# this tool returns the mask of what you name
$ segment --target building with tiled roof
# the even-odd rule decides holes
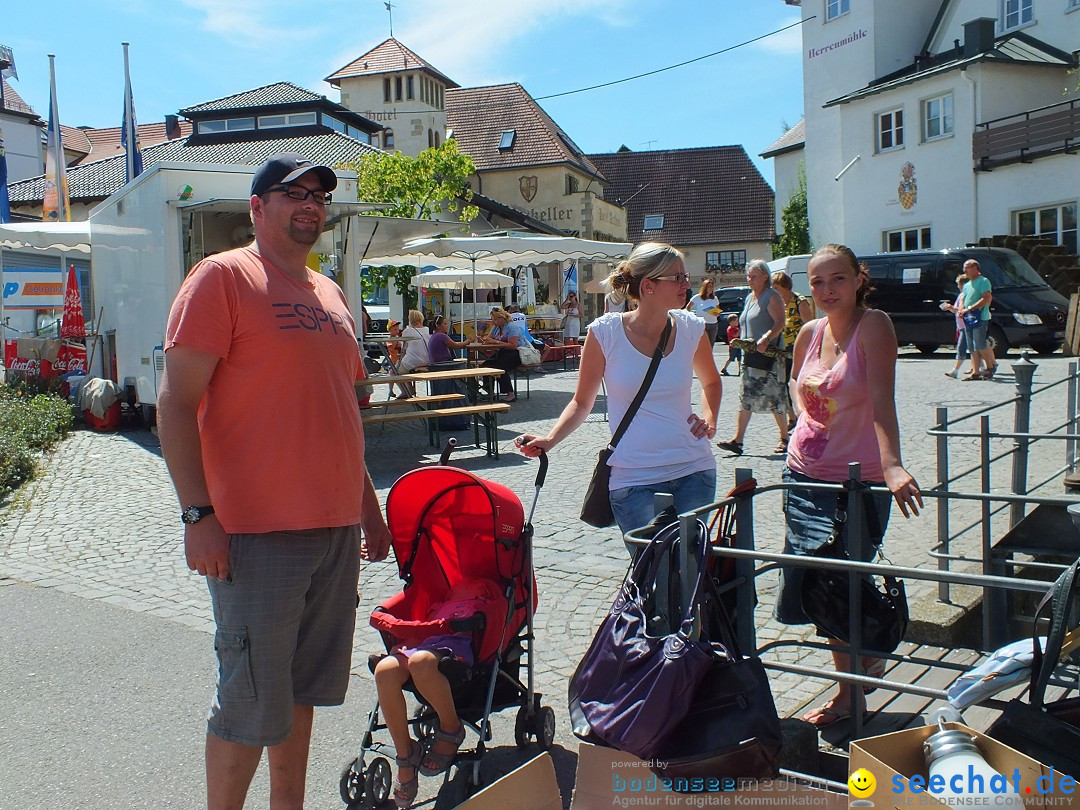
[[[805,171],[806,121],[803,117],[797,124],[789,128],[772,144],[760,153],[760,157],[773,160],[775,203],[775,226],[778,235],[783,232],[782,218],[784,210],[797,190],[805,183]]]
[[[638,152],[626,151],[588,156],[607,179],[606,199],[627,209],[627,239],[634,243],[648,240],[671,243],[687,253],[686,266],[694,286],[705,276],[716,274],[718,284],[741,283],[746,262],[754,258],[771,258],[770,245],[774,238],[773,191],[740,145]]]
[[[450,89],[460,86],[395,38],[391,37],[324,79],[336,88],[340,86],[344,79],[414,70],[429,74]]]
[[[314,160],[332,166],[351,161],[377,149],[370,144],[370,135],[381,127],[331,101],[288,82],[281,82],[190,107],[180,112],[190,118],[189,135],[149,145],[143,143],[143,166],[162,161],[183,161],[200,163],[259,165],[270,155],[285,151],[298,151]],[[66,173],[72,205],[72,219],[84,219],[89,209],[125,184],[124,152],[115,145],[110,156],[69,167]],[[8,186],[13,211],[39,217],[45,182],[39,170],[36,176]],[[160,127],[162,133],[181,124],[170,120]],[[108,140],[101,139],[102,150],[106,152]]]
[[[87,163],[119,155],[124,155],[125,151],[121,143],[121,126],[104,128],[79,128],[90,143],[90,150],[78,163]],[[192,133],[192,125],[190,121],[184,120],[175,115],[167,115],[165,122],[139,124],[138,131],[140,145],[144,150],[153,145],[177,138],[185,138]]]
[[[390,38],[327,77],[326,81],[340,90],[341,104],[386,127],[373,143],[388,151],[398,151],[411,156],[442,143],[447,126],[446,113],[446,91],[459,85],[394,38]]]
[[[17,180],[36,175],[43,171],[43,155],[41,137],[42,120],[32,107],[23,100],[6,78],[0,78],[0,127],[3,131],[4,146],[6,155],[9,181]]]
[[[1079,0],[984,2],[969,0],[862,0],[856,3],[801,3],[803,110],[806,117],[805,164],[811,243],[843,242],[859,253],[958,247],[997,235],[1046,238],[1077,254],[1080,187],[1075,151],[1080,135],[1077,44],[1080,40]]]

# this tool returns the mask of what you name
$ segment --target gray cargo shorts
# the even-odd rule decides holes
[[[230,535],[230,581],[207,579],[217,628],[214,645],[218,663],[217,691],[208,716],[208,732],[228,741],[259,747],[278,745],[291,734],[293,704],[316,706],[343,704],[349,680],[356,615],[360,541],[360,526],[350,526],[257,534]]]

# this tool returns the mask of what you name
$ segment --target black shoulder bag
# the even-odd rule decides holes
[[[988,735],[1066,775],[1080,779],[1080,698],[1069,698],[1045,703],[1045,691],[1060,657],[1073,602],[1077,596],[1079,559],[1063,573],[1041,601],[1033,627],[1033,661],[1028,703],[1018,698],[1010,701],[999,718],[988,728]],[[1052,609],[1044,653],[1038,639],[1038,621],[1049,605]]]
[[[904,582],[894,577],[884,576],[884,591],[868,578],[861,576],[862,649],[889,654],[898,647],[908,626],[909,615]],[[801,594],[803,612],[817,627],[820,635],[850,644],[849,622],[850,608],[847,571],[807,568],[804,573]],[[811,556],[826,559],[850,560],[841,538],[849,494],[846,483],[845,488],[838,496],[833,532],[824,545],[815,550]],[[879,526],[876,510],[867,493],[863,492],[868,528],[877,535]]]
[[[609,444],[599,452],[598,459],[587,489],[580,515],[581,520],[595,527],[602,528],[610,526],[615,522],[610,502],[609,488],[610,470],[608,462],[616,446],[628,428],[651,384],[661,359],[672,328],[672,321],[669,317],[652,358],[651,363],[640,388],[626,412]]]

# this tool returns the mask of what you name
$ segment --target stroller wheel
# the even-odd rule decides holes
[[[358,806],[364,797],[365,789],[365,783],[364,774],[359,762],[359,758],[355,758],[344,770],[339,783],[341,796],[344,802],[351,807]]]
[[[389,799],[392,785],[392,773],[389,761],[383,757],[376,757],[367,771],[364,781],[365,798],[371,806],[378,807]]]
[[[535,718],[535,734],[538,746],[543,751],[548,750],[554,742],[556,721],[554,710],[548,706],[543,706]]]
[[[416,739],[422,741],[434,738],[437,720],[437,716],[432,710],[428,709],[423,706],[418,706],[415,711],[412,723],[414,732]]]
[[[523,749],[527,746],[530,737],[533,732],[534,718],[530,717],[526,706],[522,706],[518,710],[515,723],[515,740],[518,750]]]

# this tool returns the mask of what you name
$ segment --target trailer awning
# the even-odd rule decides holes
[[[250,197],[242,198],[216,198],[205,200],[180,201],[170,200],[168,204],[187,211],[234,213],[246,214],[250,209]],[[326,229],[330,229],[345,217],[363,213],[382,210],[390,206],[386,203],[344,202],[333,201],[327,208]]]

